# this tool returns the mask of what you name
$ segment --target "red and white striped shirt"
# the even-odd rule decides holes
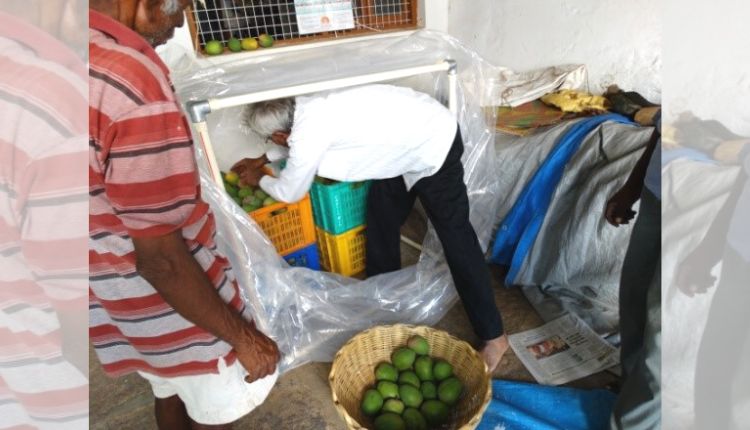
[[[76,349],[75,345],[63,345],[60,316],[84,313],[87,293],[86,230],[86,142],[85,135],[86,84],[85,63],[72,50],[32,24],[0,11],[0,429],[61,428],[81,428],[87,425],[88,399],[88,380],[66,357],[65,353]],[[67,326],[65,332],[82,338],[86,332],[75,333],[76,327]]]
[[[212,214],[200,195],[199,180],[189,130],[169,80],[167,68],[143,38],[133,31],[104,15],[91,11],[89,41],[90,60],[89,83],[89,202],[90,338],[105,371],[111,375],[120,375],[138,370],[166,377],[217,372],[217,361],[221,356],[232,362],[234,358],[231,346],[185,319],[174,310],[147,281],[137,274],[132,238],[164,235],[180,229],[188,247],[226,303],[244,313],[245,308],[228,261],[218,253],[214,242],[215,226]]]

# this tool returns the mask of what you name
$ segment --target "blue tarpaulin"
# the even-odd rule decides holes
[[[556,387],[494,379],[492,399],[477,429],[485,430],[597,430],[609,428],[609,421],[616,395],[604,389],[586,390],[564,387]]]
[[[493,245],[490,261],[495,264],[509,266],[509,270],[505,281],[506,285],[511,285],[519,272],[526,256],[533,244],[544,220],[555,190],[563,175],[566,165],[576,152],[587,135],[603,123],[609,121],[628,124],[633,122],[625,117],[617,114],[605,114],[582,120],[573,125],[559,140],[519,196],[514,205],[501,223]]]

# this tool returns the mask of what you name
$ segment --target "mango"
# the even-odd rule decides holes
[[[419,355],[425,355],[429,354],[429,344],[427,340],[423,337],[418,335],[413,335],[415,336],[411,336],[407,342],[407,346],[411,349],[415,351]]]
[[[421,405],[423,401],[423,397],[419,389],[411,385],[405,385],[407,384],[399,386],[399,394],[400,398],[404,405],[408,407],[417,408]]]
[[[414,365],[414,369],[416,374],[421,381],[431,381],[434,379],[433,372],[433,368],[434,364],[432,358],[428,356],[421,356],[416,359]]]
[[[394,413],[384,413],[376,418],[374,422],[374,430],[406,430],[405,422],[400,416]]]
[[[392,364],[388,363],[382,363],[377,366],[375,373],[376,380],[381,381],[388,381],[395,382],[398,380],[399,374],[396,368]]]
[[[416,353],[412,349],[402,347],[398,349],[393,353],[391,357],[391,361],[396,368],[400,371],[406,370],[411,368],[413,364],[416,357]]]
[[[228,41],[227,45],[230,51],[235,52],[240,52],[242,49],[242,45],[240,40],[236,38],[232,38]]]
[[[406,426],[406,430],[426,430],[428,429],[426,420],[418,410],[414,408],[408,408],[403,412],[402,417]]]
[[[400,400],[391,398],[385,401],[382,408],[382,412],[391,412],[400,415],[403,411],[406,405]]]
[[[438,388],[438,398],[443,402],[449,405],[454,405],[458,400],[462,392],[463,387],[460,381],[456,377],[452,377],[441,382]]]
[[[370,389],[365,392],[361,405],[361,408],[364,414],[370,416],[375,415],[380,412],[384,402],[383,398],[378,391],[373,389]]]
[[[398,398],[398,386],[396,383],[388,381],[380,381],[377,385],[377,390],[381,395],[385,399],[394,398]]]
[[[450,377],[453,373],[453,368],[451,364],[444,360],[437,360],[434,365],[433,370],[433,376],[437,381],[441,381]]]
[[[439,400],[425,400],[420,408],[420,411],[426,420],[431,426],[436,427],[442,425],[448,420],[449,414],[448,406]]]
[[[426,381],[421,384],[420,390],[422,394],[424,399],[436,399],[438,398],[436,385],[430,381]]]
[[[398,380],[399,384],[403,385],[404,384],[408,384],[413,386],[419,389],[421,382],[416,373],[412,371],[405,371],[400,373]]]

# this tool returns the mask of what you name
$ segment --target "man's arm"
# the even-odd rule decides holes
[[[605,217],[609,223],[617,227],[623,224],[628,224],[635,214],[632,210],[632,207],[638,200],[642,191],[646,174],[651,157],[659,141],[660,133],[655,129],[653,132],[646,148],[634,167],[625,184],[613,195],[607,203],[605,213]]]
[[[740,171],[727,199],[710,226],[708,231],[700,243],[679,265],[676,272],[674,284],[687,295],[691,297],[695,294],[705,293],[716,281],[715,277],[710,273],[712,268],[721,260],[727,243],[727,236],[734,212],[748,178],[744,171]]]
[[[144,238],[133,238],[136,255],[136,266],[138,273],[152,285],[160,294],[179,314],[199,327],[215,335],[233,346],[243,367],[248,371],[248,383],[273,373],[280,354],[275,343],[255,328],[254,324],[245,321],[239,313],[232,309],[223,301],[199,264],[191,255],[182,236],[181,231],[177,231],[163,236]]]

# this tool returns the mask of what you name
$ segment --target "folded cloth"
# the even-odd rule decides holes
[[[537,99],[515,107],[503,106],[493,108],[497,114],[496,127],[497,130],[517,135],[527,135],[535,129],[540,127],[557,124],[566,118],[566,114],[556,107],[550,106]]]
[[[564,387],[553,387],[513,381],[492,380],[493,393],[491,401],[477,428],[479,430],[493,430],[497,429],[512,430],[595,430],[609,428],[609,418],[617,395],[605,389],[586,390]]]
[[[545,95],[540,99],[545,103],[554,106],[565,112],[583,113],[581,112],[599,113],[607,111],[609,104],[608,100],[602,96],[597,96],[580,91],[565,89]]]

